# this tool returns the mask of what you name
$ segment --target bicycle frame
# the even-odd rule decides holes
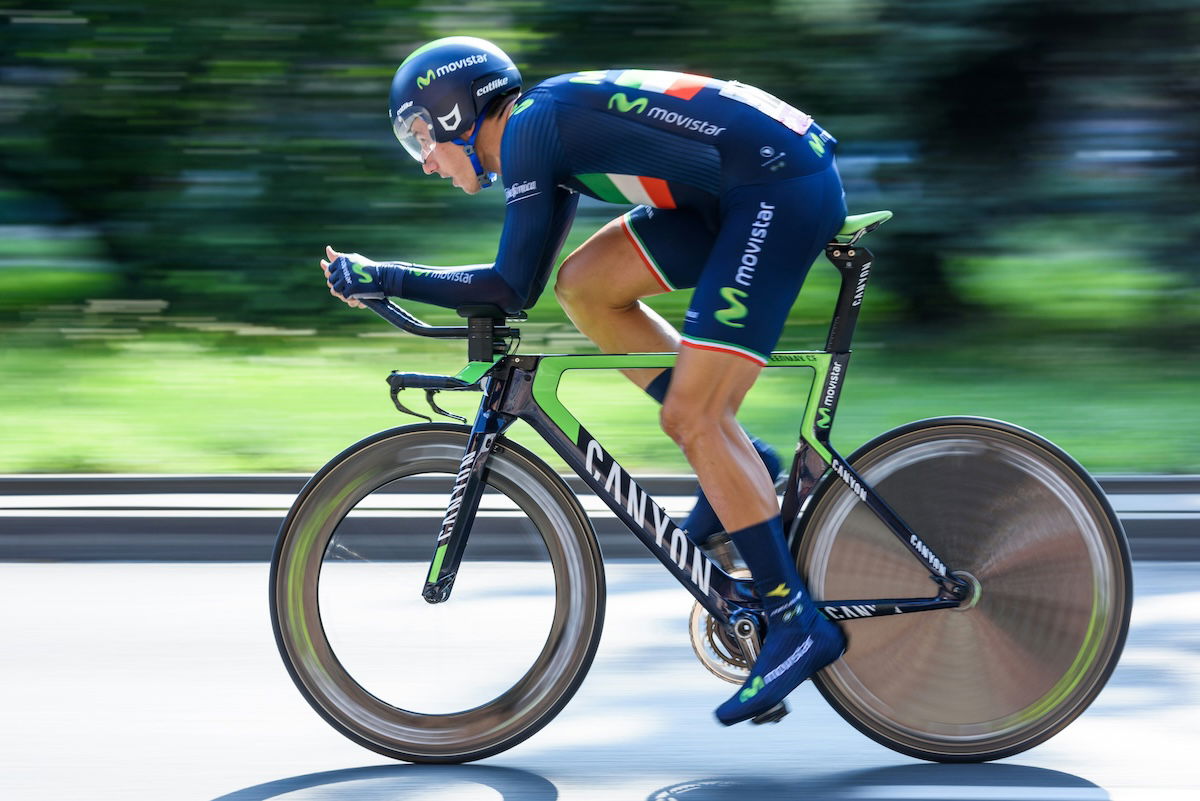
[[[605,355],[499,355],[490,362],[474,361],[452,379],[459,388],[480,383],[484,392],[442,524],[423,596],[433,604],[448,599],[482,492],[488,459],[498,436],[519,418],[531,426],[714,618],[726,623],[762,608],[748,579],[732,578],[691,541],[658,504],[562,404],[557,392],[566,370],[672,367],[677,353]],[[966,596],[966,586],[831,445],[829,437],[849,362],[849,345],[871,268],[871,253],[865,248],[831,242],[825,251],[841,274],[842,283],[825,350],[781,352],[770,355],[767,367],[805,367],[815,371],[800,431],[800,438],[784,493],[782,512],[785,528],[794,539],[805,504],[820,481],[830,472],[866,504],[929,572],[939,591],[933,598],[813,601],[829,619],[841,620],[956,607]]]

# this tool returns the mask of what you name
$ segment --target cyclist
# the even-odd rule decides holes
[[[543,290],[573,218],[579,194],[636,207],[601,228],[562,263],[554,291],[575,325],[605,352],[680,352],[673,370],[626,370],[628,377],[661,403],[662,429],[681,447],[704,491],[684,527],[697,542],[724,528],[749,568],[769,621],[765,640],[743,688],[715,711],[726,726],[761,715],[846,648],[843,633],[812,606],[786,546],[773,484],[780,462],[767,446],[751,441],[734,416],[773,348],[810,265],[843,224],[846,208],[833,153],[837,141],[804,113],[754,87],[689,74],[631,69],[584,71],[551,78],[522,93],[522,77],[510,58],[487,40],[449,36],[416,49],[398,68],[391,87],[389,112],[395,134],[428,175],[435,173],[472,195],[502,176],[507,205],[497,260],[492,264],[436,267],[400,262],[381,263],[328,248],[321,266],[333,294],[355,307],[362,298],[397,297],[449,307],[490,303],[511,314],[532,306]],[[681,335],[640,300],[669,290],[696,287]]]

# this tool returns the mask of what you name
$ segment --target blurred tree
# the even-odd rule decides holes
[[[396,62],[429,35],[415,0],[392,0],[335,6],[316,0],[250,6],[222,0],[198,6],[185,0],[158,2],[152,15],[130,0],[95,0],[37,17],[8,16],[0,64],[5,83],[22,87],[1,106],[5,128],[0,137],[0,181],[28,196],[53,198],[56,222],[90,227],[100,235],[132,294],[166,295],[181,304],[278,313],[279,307],[308,312],[328,309],[327,299],[313,291],[312,271],[330,229],[383,230],[396,212],[368,201],[387,192],[399,160],[386,122],[384,94]],[[415,179],[403,192],[418,211],[434,188]],[[268,286],[279,292],[264,303],[260,290]]]
[[[960,254],[989,246],[990,234],[1031,220],[1086,215],[1105,236],[1142,226],[1155,232],[1156,262],[1199,279],[1200,216],[1194,211],[1200,164],[1194,133],[1200,122],[1200,11],[1195,0],[1055,0],[844,0],[838,3],[783,0],[752,4],[694,0],[616,5],[596,0],[466,0],[452,7],[429,0],[293,0],[246,5],[232,0],[160,0],[150,13],[134,0],[78,0],[57,11],[0,11],[0,189],[17,190],[25,202],[0,208],[21,221],[83,226],[98,233],[132,294],[166,296],[178,305],[259,317],[337,312],[313,286],[314,262],[326,242],[373,255],[424,258],[450,250],[482,261],[488,254],[456,245],[470,228],[482,244],[500,220],[498,198],[468,199],[423,176],[392,140],[382,109],[392,70],[413,47],[434,36],[461,33],[490,37],[511,51],[531,82],[562,72],[620,65],[702,72],[758,85],[813,113],[838,136],[853,209],[884,201],[899,214],[877,239],[890,264],[880,277],[892,285],[911,321],[950,320],[965,311],[948,264]]]
[[[871,161],[884,149],[912,155],[876,172],[884,202],[899,212],[883,233],[890,267],[880,277],[901,299],[908,321],[941,322],[979,311],[965,308],[947,264],[961,254],[989,247],[989,234],[1025,220],[1062,213],[1169,216],[1176,230],[1200,231],[1188,197],[1195,197],[1197,147],[1182,131],[1195,129],[1197,78],[1197,4],[1180,0],[1153,0],[1135,7],[1118,0],[1043,2],[1036,0],[889,0],[829,4],[779,0],[752,7],[708,0],[614,6],[593,0],[569,0],[553,4],[524,4],[516,19],[542,36],[524,56],[545,74],[608,66],[635,65],[713,74],[758,85],[817,115],[842,139],[841,154]],[[1149,181],[1145,163],[1130,182],[1113,170],[1076,183],[1074,198],[1061,192],[1065,177],[1078,169],[1072,133],[1113,108],[1168,110],[1179,122],[1155,146],[1170,144],[1172,169]],[[1146,147],[1126,144],[1130,160]],[[1114,188],[1124,192],[1120,202],[1109,203]],[[1090,91],[1076,91],[1081,80],[1091,84]],[[850,192],[851,208],[864,201]]]

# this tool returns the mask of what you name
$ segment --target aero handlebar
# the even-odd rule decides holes
[[[361,299],[362,303],[392,325],[409,333],[421,336],[440,338],[467,338],[470,330],[465,326],[431,326],[422,321],[388,299]]]
[[[362,303],[392,325],[406,332],[425,337],[466,339],[468,343],[468,358],[472,361],[492,361],[497,354],[507,353],[511,345],[507,340],[520,337],[518,329],[505,325],[506,318],[525,319],[524,313],[509,316],[501,308],[490,305],[461,306],[456,310],[460,315],[467,318],[467,326],[436,326],[428,325],[388,299],[361,299]]]

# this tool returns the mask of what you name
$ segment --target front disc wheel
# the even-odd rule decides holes
[[[300,692],[326,721],[353,741],[389,757],[416,762],[466,762],[498,753],[528,738],[557,714],[581,684],[597,648],[603,619],[604,576],[594,532],[575,496],[551,469],[527,451],[504,439],[498,442],[488,464],[480,507],[448,601],[431,605],[421,597],[437,537],[467,443],[468,430],[458,426],[416,425],[378,435],[341,454],[305,487],[281,529],[271,572],[271,611],[279,650]]]

